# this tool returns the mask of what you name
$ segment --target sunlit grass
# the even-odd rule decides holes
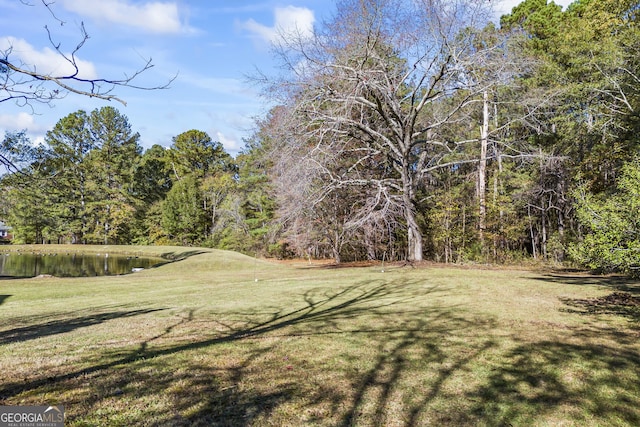
[[[640,425],[640,352],[638,316],[603,312],[586,313],[567,302],[602,296],[620,288],[637,293],[638,285],[618,279],[509,270],[500,271],[434,267],[386,266],[384,274],[378,266],[351,268],[275,264],[229,252],[189,248],[95,247],[91,250],[171,256],[181,261],[127,276],[68,279],[47,278],[0,280],[0,404],[66,404],[67,426],[196,425],[318,425],[322,426],[519,425]]]

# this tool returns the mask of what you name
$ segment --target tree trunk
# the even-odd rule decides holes
[[[336,264],[340,264],[341,262],[341,257],[339,249],[338,249],[334,247],[333,249],[333,253],[334,263]]]
[[[75,244],[80,243],[86,243],[86,240],[84,236],[86,231],[88,227],[88,221],[87,217],[86,200],[85,198],[86,194],[86,184],[85,179],[84,172],[81,172],[80,176],[80,180],[81,214],[81,228],[80,233],[76,241],[72,242]]]
[[[542,204],[543,209],[541,211],[541,236],[542,240],[541,245],[541,253],[545,261],[548,257],[547,252],[547,242],[548,238],[547,233],[547,218],[546,211],[544,208],[544,204]]]
[[[335,264],[340,264],[341,262],[341,241],[342,239],[340,235],[339,231],[335,230],[333,232],[333,239],[331,239],[333,256]]]
[[[560,240],[560,243],[564,245],[565,225],[565,205],[564,201],[565,199],[564,195],[565,191],[565,182],[564,177],[562,174],[560,179],[557,184],[558,204],[557,214],[558,228],[558,236]],[[560,249],[556,256],[558,262],[564,261],[565,253],[563,249]]]
[[[536,239],[534,231],[532,218],[531,213],[531,209],[530,204],[528,207],[527,205],[527,210],[529,223],[529,227],[531,242],[532,251],[532,255],[534,259],[537,259],[537,246]]]
[[[376,240],[374,236],[372,236],[374,230],[367,228],[364,233],[364,242],[366,250],[367,256],[367,260],[371,261],[377,259],[375,240]]]
[[[488,91],[483,91],[483,122],[481,128],[480,143],[481,147],[480,155],[480,159],[478,167],[478,175],[477,188],[479,204],[479,218],[478,222],[479,232],[479,238],[483,252],[484,254],[484,234],[486,227],[486,178],[487,156],[488,141],[489,121],[489,114]]]
[[[408,232],[407,237],[408,241],[407,252],[407,259],[410,261],[422,261],[423,257],[423,237],[417,221],[415,209],[415,192],[409,164],[404,164],[402,172],[403,192],[402,196],[404,215]],[[405,156],[406,160],[410,156]]]
[[[106,212],[104,226],[104,245],[108,245],[108,239],[110,227],[109,223],[110,213],[111,212],[110,205],[106,205]]]
[[[404,209],[405,220],[407,225],[408,235],[407,257],[409,261],[421,261],[423,258],[423,239],[420,228],[417,221],[413,202],[409,194],[404,194],[404,200],[405,204]]]
[[[406,212],[405,214],[408,225],[408,261],[421,261],[423,258],[422,252],[423,246],[423,239],[420,231],[415,220],[415,215],[412,211],[411,213]]]

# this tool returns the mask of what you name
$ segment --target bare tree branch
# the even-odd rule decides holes
[[[269,92],[280,99],[289,111],[288,135],[282,142],[280,154],[288,149],[291,157],[298,159],[294,168],[281,170],[290,195],[296,187],[309,206],[327,200],[333,192],[343,192],[347,188],[357,188],[360,202],[357,209],[351,211],[353,219],[344,224],[363,226],[369,220],[382,214],[400,215],[408,236],[408,258],[418,260],[422,258],[422,236],[416,213],[418,192],[428,174],[440,168],[474,162],[465,147],[478,142],[477,136],[456,135],[454,129],[468,125],[482,94],[500,85],[509,84],[521,69],[518,63],[508,60],[502,40],[484,46],[476,42],[476,34],[468,28],[485,25],[483,7],[474,1],[404,0],[354,0],[341,3],[341,11],[312,38],[282,40],[275,49],[289,75],[266,81]],[[307,176],[298,171],[307,164]],[[293,183],[306,182],[304,189]],[[536,113],[535,108],[529,114],[533,117]]]
[[[70,54],[63,52],[61,44],[54,41],[51,31],[45,26],[49,41],[54,50],[65,63],[69,65],[71,71],[58,75],[40,71],[32,64],[25,63],[18,58],[12,46],[0,52],[0,102],[14,101],[19,107],[29,107],[33,108],[32,103],[50,104],[55,100],[63,98],[69,93],[110,101],[117,101],[126,106],[125,100],[113,92],[117,88],[131,88],[141,90],[152,90],[167,89],[177,76],[172,77],[165,83],[153,86],[138,85],[134,82],[140,75],[154,67],[152,59],[146,59],[144,65],[132,73],[121,78],[89,78],[81,77],[78,59],[78,54],[89,38],[83,23],[80,23],[80,40]],[[57,16],[52,7],[55,2],[41,0],[41,4],[49,11],[53,19],[63,26],[65,22]],[[25,0],[21,0],[22,4],[33,7],[37,6]]]

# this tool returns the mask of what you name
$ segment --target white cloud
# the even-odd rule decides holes
[[[33,145],[36,146],[44,143],[44,137],[49,128],[37,122],[34,118],[34,116],[25,112],[20,112],[16,114],[0,114],[0,138],[4,138],[5,132],[13,132],[25,130],[27,131],[27,136]]]
[[[292,34],[299,34],[305,37],[313,35],[313,26],[315,19],[313,11],[309,9],[292,6],[274,9],[274,25],[270,27],[259,23],[252,19],[242,23],[242,27],[261,39],[269,43],[275,42],[281,37],[285,37]]]
[[[149,2],[141,4],[132,4],[127,0],[102,0],[98,1],[76,0],[64,0],[63,4],[69,10],[96,20],[126,25],[154,33],[176,33],[188,31],[188,27],[182,24],[177,3],[173,2]]]
[[[41,50],[38,50],[24,40],[9,36],[10,37],[0,37],[0,51],[5,52],[10,52],[9,58],[15,57],[26,66],[29,70],[34,71],[40,74],[54,76],[68,76],[75,72],[73,65],[60,54],[53,49],[46,47]],[[93,79],[97,78],[97,73],[94,65],[90,62],[79,59],[76,57],[75,62],[78,68],[78,77],[88,79]],[[65,53],[67,58],[71,57],[71,53]],[[18,65],[17,61],[12,61]]]
[[[17,131],[25,129],[32,129],[35,127],[35,123],[34,119],[32,115],[24,112],[21,112],[17,114],[0,114],[0,128],[10,131]]]
[[[225,136],[222,132],[218,131],[215,133],[216,137],[215,139],[222,144],[227,152],[233,154],[237,153],[242,147],[240,143],[237,139]]]

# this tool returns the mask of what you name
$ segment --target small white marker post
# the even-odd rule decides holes
[[[385,272],[384,268],[384,264],[386,256],[386,250],[383,254],[382,267],[381,272],[383,273]]]

